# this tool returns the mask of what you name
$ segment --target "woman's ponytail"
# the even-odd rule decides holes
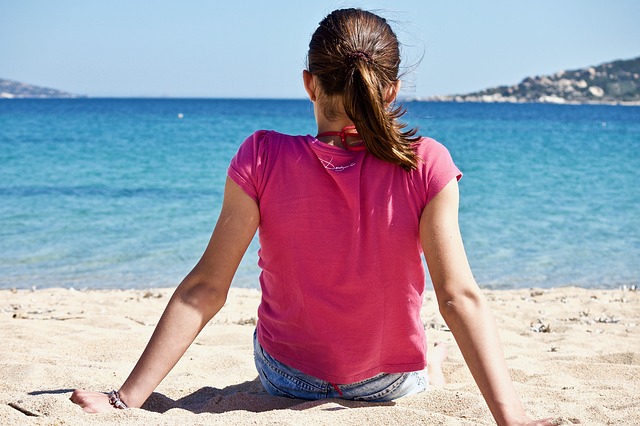
[[[397,120],[406,112],[402,107],[388,101],[388,92],[397,82],[400,59],[398,41],[386,20],[374,14],[357,9],[344,9],[333,12],[323,20],[311,39],[309,51],[309,71],[318,78],[323,93],[330,98],[340,97],[346,114],[354,124],[368,151],[376,157],[400,166],[406,170],[411,170],[417,168],[417,157],[413,146],[417,140],[415,129],[404,130],[406,125]],[[326,116],[331,117],[337,115],[336,106],[333,102],[328,102],[324,105]]]
[[[416,155],[413,145],[418,138],[413,137],[416,133],[416,129],[402,130],[407,126],[397,120],[406,112],[399,106],[393,107],[386,99],[389,84],[395,83],[381,81],[372,66],[369,62],[360,60],[354,64],[353,74],[346,85],[342,98],[346,115],[353,121],[369,152],[378,158],[401,166],[406,170],[416,169],[417,165]]]

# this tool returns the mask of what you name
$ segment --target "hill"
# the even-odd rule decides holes
[[[86,96],[77,95],[54,89],[31,85],[4,79],[0,79],[0,98],[10,98],[8,99],[17,98],[75,98],[84,97]]]
[[[553,75],[529,77],[514,85],[490,88],[477,92],[459,95],[436,96],[426,99],[432,101],[480,102],[502,102],[523,103],[528,102],[581,104],[585,103],[598,104],[619,104],[640,105],[640,57],[633,59],[615,61],[585,68],[558,72]]]

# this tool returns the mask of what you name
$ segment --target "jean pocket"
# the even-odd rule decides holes
[[[311,399],[318,399],[326,395],[326,391],[319,380],[307,375],[280,362],[267,353],[258,343],[255,348],[255,361],[261,381],[266,390],[271,394],[277,396],[284,396],[292,398]]]
[[[397,390],[401,388],[407,378],[407,373],[403,374],[386,374],[376,380],[370,381],[367,383],[363,383],[360,388],[353,388],[355,395],[352,400],[372,402],[381,402],[396,399],[394,396]]]

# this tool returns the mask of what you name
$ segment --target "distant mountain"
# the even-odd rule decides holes
[[[581,104],[585,103],[598,104],[621,104],[640,105],[640,57],[634,59],[624,60],[618,60],[592,67],[558,72],[552,75],[544,76],[527,77],[518,84],[510,86],[501,86],[487,89],[477,92],[460,95],[437,96],[425,99],[433,101],[480,102],[502,102],[521,103],[528,102]]]
[[[77,95],[54,89],[41,87],[8,80],[0,79],[0,98],[61,98],[75,98],[85,97],[87,96]]]

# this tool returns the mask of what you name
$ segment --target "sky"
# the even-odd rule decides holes
[[[527,76],[541,75],[640,56],[640,0],[484,0],[307,1],[303,0],[0,0],[0,78],[96,97],[304,98],[301,76],[310,37],[320,20],[334,8],[359,7],[376,12],[390,20],[403,46],[402,55],[406,65],[401,96],[412,97],[467,93],[498,85],[518,83]]]

